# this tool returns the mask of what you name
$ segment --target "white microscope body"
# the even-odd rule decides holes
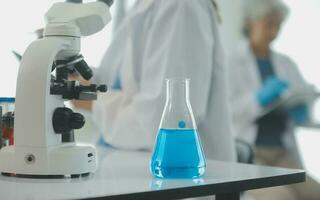
[[[60,79],[66,84],[58,83],[54,83],[58,88],[57,92],[53,92],[52,68],[54,63],[66,61],[65,65],[56,65],[56,70],[69,67],[72,64],[66,62],[79,54],[80,48],[80,37],[93,34],[101,30],[111,19],[109,10],[109,6],[106,2],[99,1],[82,4],[70,3],[61,2],[54,4],[46,14],[46,26],[44,32],[44,38],[34,41],[27,49],[23,55],[17,81],[14,127],[14,145],[5,147],[0,150],[0,172],[6,174],[33,176],[51,176],[60,175],[65,176],[86,174],[95,171],[97,164],[96,152],[95,147],[76,144],[72,139],[69,141],[63,141],[63,133],[69,131],[61,131],[67,128],[73,135],[73,129],[81,128],[84,123],[84,118],[79,113],[73,113],[69,109],[64,106],[64,99],[78,99],[73,97],[64,97],[67,93],[65,87],[69,92],[70,89],[68,81]],[[78,92],[76,96],[81,96],[80,93],[86,89],[79,89],[79,85],[74,81],[73,89]],[[87,94],[94,96],[99,89],[87,87]],[[61,112],[57,114],[59,108]]]

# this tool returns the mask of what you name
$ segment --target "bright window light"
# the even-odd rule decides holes
[[[31,42],[37,38],[33,33],[36,30],[44,27],[44,15],[53,3],[62,1],[54,0],[30,0],[26,1],[16,0],[4,1],[0,9],[0,23],[2,24],[0,42],[0,97],[7,96],[15,96],[16,81],[18,72],[19,64],[18,60],[13,55],[12,50],[22,54]],[[103,31],[91,36],[83,38],[81,44],[81,53],[84,55],[85,59],[90,66],[94,67],[98,66],[101,59],[111,40],[110,31],[111,24],[108,24]],[[83,2],[89,2],[88,0]]]
[[[320,0],[284,0],[290,9],[290,15],[287,22],[286,22],[278,39],[275,44],[275,48],[279,51],[284,53],[290,56],[298,65],[301,72],[304,76],[307,81],[313,84],[320,89],[320,69],[319,49],[320,41],[320,28],[319,24],[320,14]]]

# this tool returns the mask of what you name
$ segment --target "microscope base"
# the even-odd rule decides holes
[[[45,148],[41,147],[25,147],[9,146],[5,147],[0,150],[0,172],[5,175],[12,176],[32,178],[52,178],[77,177],[88,174],[95,171],[97,166],[96,149],[91,146],[84,146],[72,143],[69,143]]]

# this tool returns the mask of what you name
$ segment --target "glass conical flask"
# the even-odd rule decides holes
[[[199,177],[204,174],[206,163],[200,140],[198,134],[192,110],[189,99],[189,79],[174,78],[174,79],[166,79],[166,102],[162,116],[154,150],[150,165],[152,174],[157,177],[164,178],[194,178]]]

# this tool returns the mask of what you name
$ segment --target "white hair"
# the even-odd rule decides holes
[[[243,0],[244,4],[244,14],[246,19],[252,19],[250,20],[260,19],[273,12],[277,12],[281,14],[283,21],[287,16],[289,12],[289,11],[288,7],[284,4],[282,0]]]
[[[243,30],[245,35],[247,36],[248,32],[248,25],[249,21],[262,19],[262,18],[267,16],[269,14],[276,12],[280,14],[283,22],[285,20],[289,13],[289,11],[288,7],[284,4],[282,0],[243,0],[244,16],[244,26]]]

